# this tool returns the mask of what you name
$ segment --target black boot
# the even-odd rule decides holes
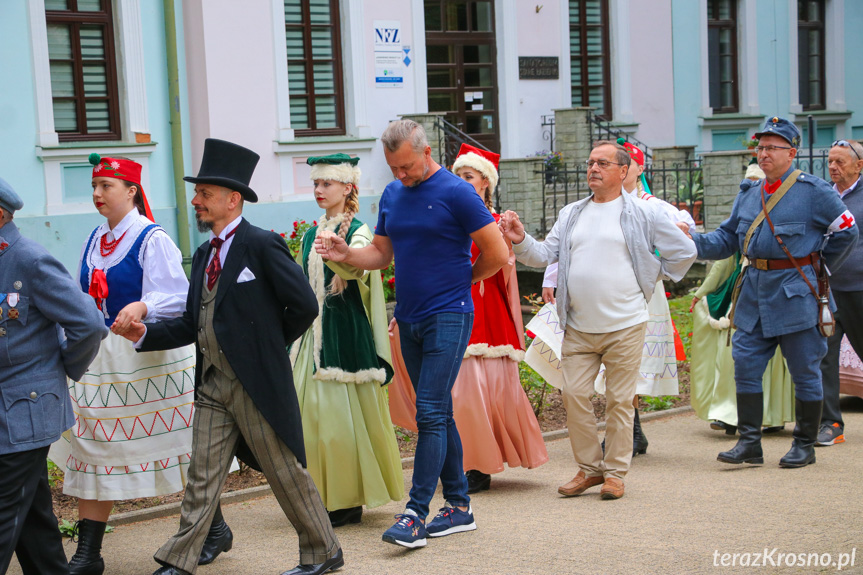
[[[490,489],[490,484],[491,476],[477,470],[470,470],[465,473],[468,483],[468,494],[472,494],[481,491]]]
[[[823,400],[813,401],[803,401],[797,398],[795,404],[796,419],[797,423],[793,431],[793,441],[791,449],[780,461],[780,467],[787,468],[799,468],[816,462],[815,451],[814,447],[819,429]]]
[[[640,454],[646,454],[648,445],[648,441],[643,432],[641,427],[638,409],[635,409],[634,416],[633,447],[633,457]]]
[[[718,420],[716,420],[710,423],[711,429],[718,430],[724,430],[726,435],[736,435],[737,427]]]
[[[232,532],[224,520],[221,509],[220,504],[217,504],[217,508],[214,515],[207,537],[202,548],[198,563],[200,565],[206,565],[212,563],[220,553],[230,551],[232,547],[233,537]]]
[[[87,519],[77,521],[75,528],[78,543],[77,550],[69,562],[69,575],[101,575],[104,571],[104,561],[100,554],[106,523]]]
[[[328,511],[328,515],[332,526],[334,528],[346,525],[348,523],[360,523],[362,518],[363,508],[362,506],[350,508]]]
[[[740,436],[737,444],[730,450],[719,454],[717,459],[722,462],[734,464],[748,463],[753,464],[763,464],[763,454],[761,444],[761,427],[763,416],[763,393],[737,393],[738,429]]]

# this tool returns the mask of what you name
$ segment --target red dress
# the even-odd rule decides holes
[[[511,467],[536,468],[549,460],[540,428],[528,399],[520,383],[518,365],[524,355],[524,334],[515,268],[515,256],[510,248],[509,260],[498,273],[472,287],[475,319],[470,341],[452,392],[454,417],[463,445],[465,470],[477,470],[490,475],[504,470],[504,462]],[[393,422],[400,427],[416,431],[415,394],[401,356],[397,328],[390,338],[395,375],[389,387],[390,410]],[[475,244],[472,248],[472,262],[479,255]]]

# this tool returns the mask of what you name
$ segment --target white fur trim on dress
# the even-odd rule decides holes
[[[469,152],[456,158],[451,171],[456,175],[460,168],[465,167],[473,168],[486,178],[489,184],[490,193],[493,193],[498,181],[498,173],[491,161],[473,152]]]
[[[336,164],[338,165],[326,164],[316,164],[311,166],[310,177],[311,181],[318,180],[330,180],[358,186],[361,174],[361,169],[357,166],[353,166],[349,163]]]
[[[315,370],[320,368],[320,354],[322,347],[322,320],[323,306],[327,293],[327,287],[324,280],[324,266],[322,257],[315,249],[311,249],[309,254],[308,269],[310,285],[315,293],[318,304],[318,314],[312,325],[313,337],[313,354]],[[334,232],[341,224],[345,216],[343,212],[328,220],[325,214],[320,218],[315,237],[319,237],[323,230]]]
[[[480,343],[478,344],[472,344],[468,346],[464,355],[464,359],[474,356],[489,358],[494,358],[507,357],[516,362],[520,362],[524,359],[525,351],[514,348],[512,345],[492,346],[486,343]]]
[[[348,372],[336,367],[326,367],[328,368],[318,369],[313,376],[314,380],[335,381],[343,383],[353,383],[357,384],[374,382],[380,384],[386,383],[386,371],[382,368],[361,370],[357,372]]]

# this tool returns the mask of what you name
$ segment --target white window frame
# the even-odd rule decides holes
[[[339,7],[341,18],[340,38],[342,43],[342,72],[344,76],[344,89],[345,131],[347,136],[355,138],[367,138],[371,136],[371,128],[369,124],[366,95],[365,77],[366,63],[364,55],[365,36],[363,6],[362,0],[339,0]],[[275,138],[278,143],[300,142],[306,138],[330,137],[313,135],[297,137],[291,125],[290,112],[290,92],[288,80],[287,55],[285,36],[285,10],[283,0],[271,0],[274,45],[277,113],[277,126]]]
[[[65,142],[60,145],[54,122],[45,4],[45,0],[27,0],[32,51],[37,117],[37,156],[42,160],[46,187],[46,215],[92,212],[92,203],[63,202],[63,167],[86,165],[89,153],[95,151],[101,155],[123,155],[141,163],[144,168],[142,185],[148,190],[148,160],[156,145],[135,145],[136,134],[149,134],[142,26],[140,0],[112,0],[115,24],[116,60],[121,116],[121,140],[109,142]]]
[[[844,22],[845,16],[844,3],[833,0],[827,0],[825,4],[825,20],[824,24],[825,44],[825,62],[824,79],[826,83],[825,92],[825,111],[847,112],[847,103],[845,97],[845,69]],[[798,115],[804,115],[799,93],[798,42],[798,21],[796,0],[788,0],[789,19],[789,53],[791,57],[789,79],[791,91],[791,112]]]

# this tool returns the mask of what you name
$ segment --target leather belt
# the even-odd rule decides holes
[[[796,266],[788,259],[753,259],[750,265],[759,270],[766,271],[792,269]],[[801,258],[795,258],[799,266],[812,265],[819,260],[819,253],[815,252]]]

